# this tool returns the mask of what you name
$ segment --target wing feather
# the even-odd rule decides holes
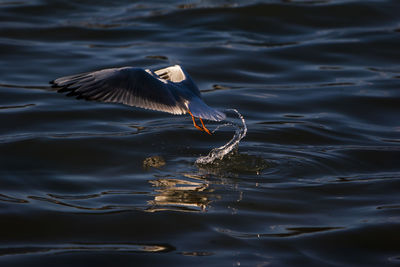
[[[113,68],[62,77],[50,82],[55,89],[61,93],[67,93],[66,96],[74,96],[78,99],[82,99],[105,102],[117,103],[176,114],[185,114],[189,109],[194,116],[209,120],[220,121],[226,118],[225,114],[210,107],[202,100],[199,90],[190,77],[179,65],[174,65],[154,72],[132,67]]]
[[[114,68],[62,77],[52,81],[53,87],[61,93],[67,93],[67,96],[75,96],[80,99],[117,103],[149,109],[167,112],[175,114],[186,114],[186,109],[181,100],[177,95],[173,84],[160,81],[159,79],[143,69],[130,67],[124,67],[122,68]]]

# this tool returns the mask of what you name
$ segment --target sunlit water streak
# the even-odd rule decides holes
[[[225,111],[232,111],[236,113],[240,119],[243,125],[239,125],[232,121],[220,126],[216,128],[213,132],[217,131],[220,127],[225,126],[233,126],[235,129],[235,133],[231,140],[224,145],[220,147],[212,149],[207,156],[203,156],[198,158],[195,163],[201,165],[209,164],[217,160],[222,160],[225,156],[229,154],[233,151],[237,149],[240,142],[247,134],[247,128],[244,117],[235,109],[228,109]]]

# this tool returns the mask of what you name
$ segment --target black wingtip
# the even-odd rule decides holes
[[[51,80],[53,81],[49,81],[50,87],[53,91],[55,91],[59,92],[59,90],[64,89],[56,83],[55,80]]]
[[[68,92],[72,92],[72,90],[67,87],[63,87],[55,86],[53,87],[57,89],[57,92],[62,93]]]

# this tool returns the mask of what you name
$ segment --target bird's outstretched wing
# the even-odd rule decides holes
[[[185,114],[187,109],[174,89],[174,85],[151,72],[138,68],[126,67],[114,68],[62,77],[50,82],[55,89],[62,93],[67,92],[67,96],[75,96],[79,99],[82,99],[106,102],[120,103],[132,106],[166,112],[174,114]]]

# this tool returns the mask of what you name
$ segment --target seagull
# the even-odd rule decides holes
[[[214,121],[223,121],[227,116],[222,112],[208,106],[203,100],[198,88],[187,73],[180,65],[175,65],[153,71],[149,69],[130,67],[111,68],[68,76],[58,78],[50,82],[53,88],[60,93],[67,93],[66,96],[76,96],[77,99],[83,99],[103,102],[120,103],[131,106],[171,113],[177,115],[188,113],[192,119],[194,127],[211,135],[211,133],[205,126],[202,119]],[[199,118],[201,126],[196,123],[195,117]]]

